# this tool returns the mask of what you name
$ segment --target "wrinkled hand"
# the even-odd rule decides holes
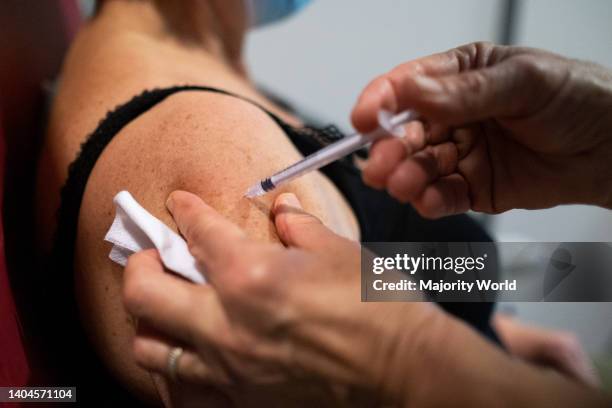
[[[424,121],[408,124],[405,139],[383,139],[374,144],[363,174],[365,182],[374,187],[387,189],[391,195],[403,202],[410,202],[422,215],[432,218],[473,210],[496,214],[514,208],[543,208],[565,203],[587,203],[612,208],[612,72],[597,65],[569,59],[540,50],[476,43],[403,64],[374,80],[363,92],[352,114],[353,123],[359,131],[370,131],[377,125],[377,112],[382,108],[397,111],[413,108],[424,117]]]
[[[427,340],[430,334],[439,329],[446,316],[434,305],[424,303],[360,303],[360,248],[358,244],[334,234],[315,218],[303,211],[294,195],[286,194],[278,197],[273,210],[275,223],[279,236],[290,249],[277,244],[260,243],[247,238],[241,229],[218,214],[198,197],[187,192],[174,192],[166,203],[195,257],[204,264],[209,285],[194,285],[165,272],[156,251],[145,251],[130,257],[125,273],[124,298],[127,309],[144,324],[154,327],[164,335],[181,341],[187,351],[179,361],[178,372],[182,381],[206,384],[273,383],[290,379],[316,377],[330,382],[364,387],[398,400],[406,381],[401,374],[407,364],[418,365],[424,350],[434,343]],[[167,357],[172,343],[140,332],[134,342],[135,358],[146,368],[162,373],[166,371]]]

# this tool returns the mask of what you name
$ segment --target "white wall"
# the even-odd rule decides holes
[[[431,0],[418,2],[409,0],[315,0],[301,13],[286,21],[254,31],[250,36],[247,49],[247,60],[256,81],[296,102],[301,107],[348,129],[350,111],[360,90],[374,77],[404,61],[476,40],[495,40],[498,19],[498,0]]]
[[[524,4],[519,21],[518,39],[519,43],[548,49],[559,53],[577,58],[591,60],[612,67],[612,2],[608,0],[523,0]]]

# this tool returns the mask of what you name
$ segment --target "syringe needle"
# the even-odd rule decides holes
[[[266,192],[262,187],[262,182],[259,182],[249,188],[245,194],[244,197],[249,198],[253,198],[261,196],[265,194]]]

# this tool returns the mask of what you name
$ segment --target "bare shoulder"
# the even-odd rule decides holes
[[[174,189],[187,189],[199,195],[224,215],[262,239],[274,239],[270,235],[254,231],[262,228],[261,221],[269,222],[266,209],[271,203],[271,197],[264,198],[255,205],[242,197],[248,186],[259,178],[300,157],[277,124],[261,109],[238,98],[217,93],[197,91],[183,91],[171,96],[126,126],[107,146],[97,162],[89,180],[81,212],[82,221],[91,224],[88,209],[95,210],[105,202],[110,206],[112,197],[119,191],[128,190],[153,213],[171,225],[171,219],[164,206],[165,198]]]

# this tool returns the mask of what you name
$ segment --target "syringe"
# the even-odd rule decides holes
[[[393,115],[391,112],[382,110],[378,114],[379,127],[375,130],[365,134],[355,133],[327,146],[292,165],[262,180],[249,188],[244,197],[251,198],[260,196],[275,189],[279,186],[310,172],[317,170],[322,167],[354,152],[380,138],[391,135],[399,137],[403,136],[403,130],[400,126],[411,121],[418,119],[418,114],[409,110]]]

